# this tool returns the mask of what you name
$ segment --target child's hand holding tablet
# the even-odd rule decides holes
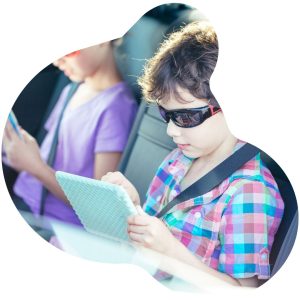
[[[9,166],[20,172],[21,171],[25,171],[31,174],[38,174],[44,165],[44,162],[40,154],[39,146],[34,137],[33,138],[30,134],[20,127],[18,122],[12,110],[9,114],[4,133],[3,140],[3,148],[5,155],[5,160]]]
[[[101,178],[101,181],[110,182],[108,183],[116,184],[122,187],[127,193],[135,206],[139,206],[140,204],[140,198],[138,193],[136,189],[128,179],[120,172],[109,172]]]

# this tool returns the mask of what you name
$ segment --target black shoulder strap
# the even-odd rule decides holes
[[[69,102],[75,93],[79,85],[79,83],[72,83],[67,96],[63,107],[60,114],[55,131],[48,157],[47,162],[48,165],[51,166],[53,165],[55,159],[58,141],[59,131],[62,119],[66,108]],[[41,195],[40,210],[40,215],[44,215],[45,200],[48,193],[48,190],[43,186]]]
[[[164,207],[156,216],[160,218],[165,215],[168,211],[176,205],[184,201],[198,196],[203,195],[210,191],[220,184],[227,178],[251,159],[257,155],[261,151],[256,147],[247,143],[229,157],[222,162],[218,165],[212,170],[204,176],[194,183],[181,193]]]

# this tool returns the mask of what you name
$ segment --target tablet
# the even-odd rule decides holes
[[[126,191],[121,187],[117,185],[64,172],[57,171],[55,175],[58,182],[75,211],[84,227],[89,232],[98,235],[102,235],[104,234],[120,240],[130,241],[127,230],[127,218],[131,215],[138,214],[137,210]]]
[[[21,133],[19,129],[19,124],[15,115],[13,112],[14,111],[10,111],[8,118],[8,119],[12,126],[15,131],[19,137],[21,140],[22,138],[22,137]]]

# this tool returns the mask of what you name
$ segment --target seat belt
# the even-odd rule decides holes
[[[53,166],[56,155],[57,146],[58,142],[59,131],[62,119],[66,108],[69,102],[75,93],[79,85],[79,83],[72,83],[68,93],[63,107],[60,114],[55,131],[52,143],[50,149],[47,161],[48,166]],[[45,205],[45,201],[49,191],[43,186],[42,185],[41,199],[40,206],[40,210],[39,212],[41,216],[44,214]]]
[[[247,143],[239,149],[204,176],[190,186],[171,201],[155,216],[159,218],[165,215],[168,211],[176,205],[185,201],[189,199],[194,198],[207,193],[212,190],[223,182],[227,178],[240,168],[247,162],[257,155],[261,150],[258,148],[248,143]]]

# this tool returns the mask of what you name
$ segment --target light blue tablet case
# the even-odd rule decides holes
[[[91,233],[101,235],[105,234],[118,239],[129,241],[127,230],[127,220],[128,216],[137,214],[137,210],[129,196],[123,188],[117,185],[67,173],[58,171],[56,174],[56,178],[79,218],[85,229]]]

